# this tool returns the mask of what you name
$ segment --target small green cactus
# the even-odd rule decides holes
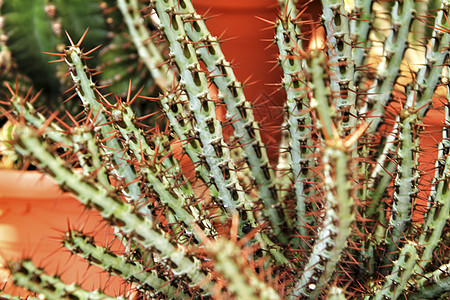
[[[143,11],[137,0],[118,0],[117,4],[127,35],[113,38],[118,43],[129,37],[159,96],[150,95],[130,80],[125,96],[113,89],[120,85],[102,86],[96,83],[98,72],[89,66],[89,59],[97,48],[82,50],[90,31],[85,32],[76,44],[68,34],[69,46],[55,55],[57,62],[67,66],[74,92],[69,101],[80,100],[85,114],[62,119],[55,114],[43,115],[33,105],[32,96],[8,85],[9,96],[1,102],[7,107],[2,110],[14,125],[13,145],[16,151],[58,182],[62,189],[72,193],[88,208],[96,208],[126,246],[126,252],[120,254],[99,246],[89,234],[71,228],[62,238],[63,247],[133,285],[122,295],[104,295],[102,291],[90,292],[73,283],[63,283],[56,274],[46,274],[27,259],[9,263],[12,283],[30,289],[30,295],[52,299],[107,299],[116,297],[184,299],[188,298],[285,299],[419,299],[444,298],[450,296],[449,247],[450,181],[448,167],[450,112],[448,98],[450,93],[448,50],[450,46],[449,1],[411,1],[322,0],[323,18],[316,24],[325,30],[324,46],[311,50],[304,46],[306,33],[301,31],[302,14],[293,1],[280,1],[279,19],[273,23],[275,44],[279,50],[278,63],[284,74],[281,84],[286,93],[285,114],[277,162],[270,161],[250,102],[246,101],[245,91],[222,52],[219,40],[211,35],[202,16],[197,14],[190,0],[152,0]],[[426,182],[424,174],[431,171],[419,163],[422,136],[429,133],[423,121],[434,100],[446,106],[432,183]],[[149,127],[145,116],[136,112],[135,102],[159,102],[168,125],[164,130]],[[182,153],[194,166],[194,172],[186,172],[173,150],[177,141],[182,142]],[[154,36],[148,24],[141,22],[143,12],[148,20],[157,16],[160,33]],[[121,78],[127,77],[126,60],[120,60],[116,67]],[[225,123],[215,114],[218,106],[226,109]],[[160,47],[158,38],[165,41],[170,50],[168,57]],[[230,136],[223,135],[227,126],[233,128]],[[216,97],[211,91],[211,84],[219,91]],[[199,181],[205,194],[197,191]]]

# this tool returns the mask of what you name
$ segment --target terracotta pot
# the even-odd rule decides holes
[[[110,244],[113,237],[111,228],[102,223],[102,219],[95,211],[87,212],[81,204],[72,196],[61,191],[53,180],[36,171],[30,172],[11,170],[0,170],[0,265],[4,266],[5,260],[18,259],[25,257],[31,257],[34,263],[44,267],[47,272],[51,274],[59,273],[65,283],[80,282],[85,289],[92,290],[106,287],[105,293],[113,295],[121,289],[121,281],[117,278],[101,273],[101,269],[97,267],[90,267],[83,259],[72,255],[61,246],[61,237],[68,228],[83,229],[84,233],[95,232],[95,240],[104,245]],[[23,297],[27,294],[24,290],[14,287],[8,282],[6,292]],[[4,268],[0,274],[0,281],[7,281],[8,275]],[[113,245],[118,250],[118,241]]]

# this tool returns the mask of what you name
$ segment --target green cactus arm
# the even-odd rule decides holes
[[[32,261],[28,259],[25,259],[17,262],[9,262],[8,267],[11,273],[11,280],[17,285],[25,288],[38,294],[38,298],[45,297],[45,299],[75,299],[86,300],[90,299],[94,300],[99,299],[111,300],[113,299],[122,300],[127,299],[122,297],[110,297],[98,291],[89,291],[83,290],[80,286],[73,284],[67,284],[61,281],[59,277],[46,274],[42,269],[35,266]]]
[[[395,123],[391,131],[387,136],[383,149],[377,158],[376,165],[373,169],[370,176],[370,181],[365,195],[367,195],[365,201],[369,201],[364,216],[371,219],[375,214],[379,213],[380,201],[383,195],[393,179],[394,172],[397,166],[393,159],[396,155],[397,139],[399,135],[399,123]]]
[[[312,138],[312,119],[310,113],[308,96],[306,91],[305,76],[301,72],[302,68],[307,68],[305,60],[298,53],[301,42],[299,29],[290,17],[288,12],[287,16],[283,16],[276,24],[276,34],[275,38],[280,54],[279,61],[283,69],[284,76],[283,83],[287,96],[287,100],[285,104],[286,118],[284,128],[287,128],[288,138],[288,147],[286,150],[289,156],[289,166],[295,193],[297,218],[295,224],[299,234],[305,238],[311,234],[307,231],[309,226],[314,226],[313,222],[314,218],[306,214],[311,212],[309,211],[307,201],[312,196],[313,190],[307,182],[311,182],[313,175],[311,170],[314,165],[314,159],[313,155],[314,147]],[[306,242],[302,239],[300,241],[302,248],[306,248]]]
[[[197,138],[194,128],[192,125],[192,113],[188,107],[188,99],[184,93],[168,92],[160,98],[160,103],[173,131],[178,139],[183,142],[183,150],[193,162],[199,161],[202,156],[201,152],[202,148],[201,144]],[[199,178],[208,178],[209,172],[208,166],[204,164],[198,163],[196,166],[196,172]],[[208,187],[212,197],[217,200],[219,193],[215,185],[211,185]]]
[[[292,163],[291,155],[289,153],[289,147],[290,139],[288,125],[285,119],[281,126],[281,139],[279,145],[280,150],[277,162],[276,169],[277,186],[280,194],[280,198],[285,202],[296,195],[293,195],[291,187],[292,187],[294,180],[291,167]],[[294,221],[288,216],[288,212],[286,211],[286,217],[285,217],[287,224],[286,224],[289,228],[293,228]]]
[[[324,77],[321,66],[324,62],[324,56],[319,51],[318,56],[312,56],[310,66],[312,79],[310,87],[313,93],[315,102],[314,109],[323,125],[322,130],[325,137],[325,146],[323,152],[323,177],[325,198],[324,205],[325,209],[323,223],[319,230],[317,239],[310,256],[300,280],[296,282],[292,297],[306,296],[312,298],[317,298],[323,291],[336,269],[336,266],[340,259],[342,252],[347,247],[347,239],[352,231],[352,225],[355,217],[354,212],[354,200],[350,193],[349,166],[349,156],[346,152],[348,146],[337,136],[332,117],[329,100],[329,89],[325,86]]]
[[[429,203],[428,209],[425,215],[426,217],[418,243],[424,248],[421,254],[420,259],[415,267],[415,272],[421,275],[427,265],[431,262],[433,255],[435,249],[441,240],[442,236],[450,215],[450,192],[449,188],[450,180],[450,156],[448,156],[450,147],[449,132],[448,126],[450,125],[450,108],[447,102],[445,109],[445,124],[442,131],[443,139],[439,146],[438,159],[435,164],[436,169],[433,188],[428,199]],[[447,85],[447,99],[450,99],[450,87]]]
[[[333,76],[330,77],[330,88],[333,94],[338,117],[340,121],[338,124],[338,131],[343,136],[345,132],[349,132],[355,126],[356,122],[355,114],[356,90],[354,83],[354,74],[355,62],[353,61],[349,27],[349,15],[345,9],[345,5],[343,0],[322,0],[323,8],[323,13],[322,17],[326,33],[326,38],[328,45],[329,71]]]
[[[126,184],[124,191],[125,196],[134,202],[140,201],[142,197],[138,181],[136,181],[137,175],[132,165],[126,162],[131,161],[128,154],[124,152],[121,144],[115,135],[116,130],[113,125],[109,123],[108,115],[100,101],[100,97],[96,95],[97,88],[94,82],[88,68],[85,63],[86,56],[77,45],[71,45],[65,51],[64,59],[69,68],[70,74],[75,85],[75,89],[82,102],[85,109],[92,111],[92,116],[95,117],[94,130],[99,133],[106,147],[104,147],[107,155],[110,155],[115,163],[115,165],[110,164],[111,169],[119,181],[123,180]]]
[[[366,272],[373,274],[376,270],[375,265],[379,263],[376,256],[374,254],[375,249],[385,242],[386,234],[386,229],[388,226],[389,220],[387,217],[387,205],[385,201],[382,201],[382,198],[385,194],[387,189],[393,180],[392,175],[397,167],[395,162],[389,161],[386,166],[382,167],[379,165],[374,169],[381,169],[373,171],[379,175],[376,177],[372,177],[374,184],[371,181],[368,191],[368,208],[365,212],[365,218],[373,221],[364,225],[367,230],[372,233],[368,235],[364,242],[365,245],[361,251],[361,255],[367,263]]]
[[[67,138],[66,134],[67,130],[53,122],[46,126],[47,118],[36,110],[32,104],[34,97],[30,99],[27,97],[23,98],[14,92],[10,101],[10,106],[13,112],[19,119],[23,118],[27,123],[43,131],[43,135],[47,138],[67,148],[73,148],[72,150],[77,157],[85,175],[96,173],[96,178],[106,189],[111,187],[105,167],[100,156],[102,152],[98,146],[96,138],[92,133],[91,128],[82,126],[71,128],[71,138]],[[79,151],[83,148],[87,148],[86,151]]]
[[[441,50],[442,45],[446,45],[450,42],[449,35],[443,33],[446,23],[443,10],[440,10],[436,18],[433,33],[434,37],[430,46],[427,50],[425,66],[421,67],[418,72],[417,78],[412,84],[412,88],[409,90],[405,104],[407,119],[413,118],[409,124],[417,123],[418,119],[423,117],[431,104],[430,100],[433,96],[438,82],[441,76],[444,60],[447,55],[447,50]],[[413,170],[418,170],[418,165],[417,161],[412,165],[408,166],[410,158],[417,156],[418,133],[420,129],[419,127],[413,127],[411,132],[404,132],[400,131],[401,146],[398,153],[401,160],[398,170],[398,178],[401,177],[401,181],[410,181],[398,184],[397,178],[395,183],[399,188],[401,195],[403,186],[403,195],[411,198],[409,202],[396,197],[398,194],[394,191],[394,203],[393,207],[394,211],[390,224],[394,226],[391,238],[396,245],[395,239],[400,240],[404,234],[404,228],[410,217],[411,205],[418,190],[416,183],[419,175]],[[426,227],[426,235],[421,235],[421,241],[426,243],[424,260],[418,265],[422,265],[428,262],[442,232],[443,223],[437,227],[437,232],[433,235],[434,226]],[[409,140],[408,145],[403,145],[405,139],[410,139],[416,134],[415,147]],[[400,212],[397,209],[401,203],[405,204]],[[408,125],[403,121],[401,126],[404,130]],[[407,192],[404,187],[407,183],[410,185]],[[446,201],[438,198],[439,205]],[[390,248],[391,252],[395,250],[395,246],[393,244]],[[395,220],[398,212],[401,221]],[[431,212],[440,214],[440,210],[434,211]],[[405,162],[406,169],[402,166]],[[427,243],[422,239],[427,238]],[[438,216],[434,216],[438,219],[441,220]],[[410,174],[404,174],[405,171]],[[410,195],[406,196],[405,192]],[[446,192],[442,190],[438,192]]]
[[[118,0],[118,7],[123,15],[134,44],[147,69],[152,75],[159,87],[164,91],[170,91],[172,85],[176,80],[175,73],[168,67],[156,46],[151,40],[148,31],[142,23],[137,1],[133,0]],[[187,119],[191,113],[189,108],[185,105],[188,101],[186,95],[167,92],[164,96],[160,97],[159,101],[166,116],[169,120],[173,130],[181,141],[185,141],[184,146],[186,152],[193,161],[197,161],[201,154],[201,148],[197,140],[189,141],[188,133],[192,133],[191,137],[194,137],[192,124]],[[209,173],[205,166],[199,164],[197,170],[201,178],[207,178]],[[218,198],[218,193],[215,187],[210,187],[212,196]],[[143,98],[152,99],[148,97],[141,97]]]
[[[352,57],[354,61],[355,68],[360,67],[362,63],[363,63],[368,52],[371,47],[371,41],[369,40],[369,36],[371,27],[372,17],[372,9],[373,1],[369,0],[355,0],[355,7],[352,13],[356,14],[354,18],[350,19],[349,24],[350,39],[352,42],[353,47],[352,52]],[[357,86],[360,81],[360,76],[364,76],[364,72],[359,72],[355,70],[355,82]]]
[[[313,247],[310,257],[299,282],[297,283],[293,293],[294,298],[303,295],[312,298],[317,298],[323,290],[335,271],[341,255],[347,244],[347,239],[352,231],[351,226],[354,220],[353,204],[353,200],[350,194],[350,184],[348,180],[348,154],[341,150],[330,147],[326,147],[324,151],[323,164],[324,162],[324,181],[326,194],[325,213],[323,224],[319,231],[316,243]]]
[[[433,28],[431,43],[427,46],[426,53],[425,64],[421,67],[417,73],[417,77],[414,82],[408,93],[405,107],[410,108],[419,109],[418,114],[418,118],[423,118],[427,112],[431,105],[431,100],[433,97],[441,77],[443,68],[448,54],[448,46],[450,43],[450,34],[448,34],[450,27],[448,20],[449,6],[442,1],[441,8],[437,14]]]
[[[159,87],[164,91],[168,91],[164,96],[160,97],[159,101],[166,116],[169,120],[173,130],[181,141],[184,141],[183,147],[192,161],[197,161],[201,155],[201,148],[198,141],[191,139],[195,136],[193,125],[187,120],[191,114],[190,109],[186,106],[188,100],[185,94],[170,93],[171,86],[176,80],[175,73],[165,64],[160,52],[151,40],[147,30],[140,20],[141,18],[138,8],[137,0],[120,0],[117,5],[123,15],[134,44],[147,69],[152,75]],[[197,164],[197,172],[201,178],[208,178],[209,172],[203,164]],[[219,194],[215,186],[211,186],[210,191],[213,198],[217,198]]]
[[[397,118],[397,123],[399,123],[399,136],[398,134],[399,146],[397,152],[399,160],[397,168],[397,174],[394,180],[394,188],[392,208],[392,214],[390,218],[388,234],[386,240],[389,246],[389,253],[385,258],[386,262],[394,257],[392,255],[396,252],[405,236],[408,236],[410,227],[408,225],[411,219],[412,206],[415,201],[418,191],[417,181],[419,176],[418,171],[418,134],[417,117],[415,113],[408,110],[403,110]]]
[[[191,233],[193,232],[192,226],[196,223],[203,229],[208,231],[207,236],[214,236],[216,233],[209,221],[201,217],[201,208],[193,206],[188,202],[196,202],[196,196],[190,183],[184,176],[180,177],[176,175],[181,173],[181,168],[177,160],[175,160],[171,152],[164,149],[163,144],[170,144],[161,141],[162,137],[158,138],[153,150],[149,145],[141,129],[136,126],[136,118],[131,106],[120,101],[115,105],[118,107],[111,110],[111,114],[118,125],[117,128],[119,132],[124,139],[127,147],[139,164],[139,169],[138,173],[142,174],[148,184],[155,192],[162,203],[167,204],[175,219],[182,221],[185,228]]]
[[[100,186],[85,182],[81,176],[72,170],[65,167],[62,160],[47,150],[48,145],[42,142],[30,128],[26,127],[17,127],[16,131],[18,138],[16,145],[16,150],[24,156],[31,156],[39,162],[38,166],[49,173],[55,179],[58,184],[75,193],[79,201],[85,205],[97,208],[103,217],[118,228],[123,236],[131,236],[132,240],[146,248],[153,248],[160,252],[162,259],[170,261],[176,265],[171,270],[177,276],[185,274],[189,277],[194,286],[203,280],[206,276],[200,269],[200,262],[195,258],[188,258],[184,249],[173,242],[162,232],[154,228],[155,224],[150,220],[137,213],[133,205],[124,202],[120,199],[109,195],[107,191],[101,188]]]
[[[165,115],[170,123],[169,127],[177,138],[182,142],[183,154],[188,156],[195,166],[195,177],[200,179],[209,178],[210,174],[210,168],[208,164],[203,163],[204,159],[204,155],[202,153],[202,144],[198,139],[198,135],[192,124],[194,117],[188,106],[189,104],[188,100],[184,92],[174,92],[169,92],[159,98],[159,102],[163,109]],[[218,199],[219,192],[215,184],[208,184],[208,190],[212,199]],[[202,181],[206,185],[207,181]],[[149,97],[141,97],[145,99]]]
[[[449,44],[449,38],[448,34],[443,34],[447,25],[444,16],[444,12],[448,10],[448,6],[443,3],[440,11],[438,11],[433,30],[433,38],[431,39],[431,43],[427,49],[425,66],[420,68],[416,79],[408,93],[405,108],[420,109],[418,112],[410,112],[416,116],[416,118],[423,118],[428,109],[432,97],[434,93],[442,71],[442,66],[448,50],[441,50],[442,46]],[[397,231],[397,236],[401,235],[401,226],[393,229]],[[403,223],[407,222],[408,218],[407,208],[404,214],[405,219]],[[396,206],[395,201],[394,202],[394,211]],[[395,250],[392,246],[390,250]],[[416,132],[420,129],[416,128]],[[397,186],[403,186],[401,184]]]
[[[157,271],[149,268],[138,262],[129,260],[123,256],[117,255],[106,248],[95,245],[93,238],[86,235],[79,231],[71,230],[65,234],[63,241],[63,245],[74,254],[76,254],[86,259],[91,264],[99,266],[109,273],[119,276],[123,279],[136,285],[138,290],[150,286],[155,296],[161,293],[170,299],[175,299],[177,296],[183,298],[188,297],[178,287],[173,285],[168,278],[161,278]]]
[[[128,31],[137,50],[140,58],[144,63],[151,74],[156,84],[163,90],[169,88],[175,76],[172,70],[166,65],[160,51],[150,38],[148,31],[142,22],[137,0],[118,0],[117,5],[124,18]]]
[[[95,115],[95,122],[98,124],[94,130],[100,132],[106,146],[102,149],[111,149],[105,154],[112,156],[115,163],[112,168],[117,178],[124,178],[126,186],[123,190],[126,197],[130,197],[136,203],[141,203],[145,202],[138,181],[138,171],[134,169],[133,165],[128,163],[132,160],[119,140],[114,136],[116,131],[120,131],[120,125],[118,130],[109,121],[112,115],[112,119],[124,117],[120,115],[114,115],[114,112],[120,112],[120,110],[114,110],[113,112],[107,113],[103,106],[95,95],[95,86],[83,60],[84,55],[78,47],[73,45],[65,52],[65,59],[70,71],[78,93],[85,107],[92,109],[92,115]],[[174,198],[173,194],[168,187],[167,183],[161,183],[154,174],[147,172],[146,176],[149,183],[156,187],[156,191],[160,199],[171,203],[171,208],[175,210],[175,214],[178,220],[184,220],[184,223],[188,228],[192,225],[193,219],[189,213],[181,206],[179,202],[183,197]],[[134,151],[139,160],[142,156],[140,154],[141,144],[137,143],[127,143],[127,147],[135,145]],[[151,212],[145,205],[140,207],[141,212],[147,216],[151,216]],[[133,113],[129,112],[127,120],[128,126],[132,126]],[[141,143],[145,141],[135,127],[134,133],[137,137],[141,136]],[[122,132],[124,137],[130,137],[131,132]],[[150,170],[147,168],[140,168],[141,171]],[[99,95],[100,99],[103,96]]]
[[[375,132],[383,118],[378,116],[383,116],[385,112],[385,106],[394,88],[395,82],[398,76],[403,58],[407,45],[410,25],[413,19],[414,7],[414,0],[406,0],[402,2],[395,2],[394,6],[391,13],[391,23],[393,24],[388,37],[384,44],[382,60],[378,65],[375,80],[369,89],[365,105],[360,110],[360,115],[365,115],[369,113],[370,126],[368,132]],[[375,116],[374,118],[370,116]]]
[[[281,299],[277,292],[269,285],[261,280],[256,273],[255,273],[249,268],[247,258],[245,257],[241,247],[240,247],[230,240],[218,239],[218,240],[206,243],[206,249],[215,260],[215,270],[221,274],[229,283],[228,288],[236,297],[236,299],[263,299],[272,300]]]
[[[165,35],[172,53],[172,56],[180,72],[181,79],[180,83],[185,90],[189,98],[190,107],[195,119],[194,126],[199,139],[203,147],[202,154],[205,159],[205,163],[209,165],[210,173],[210,178],[202,178],[205,182],[215,185],[219,191],[219,202],[223,202],[224,206],[230,211],[234,211],[246,202],[243,190],[240,186],[236,177],[236,172],[230,163],[230,157],[229,150],[224,143],[222,135],[222,126],[215,116],[215,102],[208,98],[208,93],[207,80],[205,74],[201,71],[200,64],[197,59],[196,52],[192,43],[188,38],[184,29],[182,20],[180,15],[176,14],[174,1],[166,1],[158,0],[152,2],[161,22],[160,26]]]
[[[97,101],[95,96],[93,87],[95,87],[90,77],[89,73],[85,72],[84,65],[82,59],[84,55],[77,46],[74,45],[66,51],[66,61],[69,65],[73,79],[76,84],[77,91],[84,104],[84,105],[100,110],[97,117],[97,123],[101,124],[100,129],[104,136],[110,136],[112,132],[116,132],[116,129],[108,121],[109,114],[105,112]],[[220,164],[214,168],[210,168],[209,174],[214,173],[216,177],[224,179],[229,175],[231,177],[227,180],[233,182],[229,185],[216,180],[214,186],[222,189],[220,195],[226,196],[233,196],[227,200],[234,201],[232,198],[240,195],[244,196],[237,180],[232,179],[236,176],[235,171],[223,172]],[[117,151],[113,154],[116,155],[117,174],[123,176],[129,173],[129,178],[138,178],[136,172],[125,162],[132,160],[126,152]],[[214,141],[207,143],[203,141],[202,145],[208,145],[208,147],[203,146],[203,153],[208,152],[215,161],[226,158],[228,152],[228,148],[222,148],[217,144],[218,149],[214,149]],[[114,149],[123,149],[118,140],[113,137],[108,140],[107,147]],[[134,179],[130,181],[136,190],[133,194],[137,198],[136,201],[143,201],[142,196],[137,197],[139,189],[137,182],[133,182]],[[224,155],[222,158],[214,159],[214,154],[217,155],[216,150]],[[169,193],[167,186],[164,188],[159,185],[160,190],[165,194]],[[199,130],[199,132],[203,132],[208,138],[215,137],[204,130]],[[233,209],[234,202],[232,206],[229,202],[224,204],[226,209]],[[209,114],[201,108],[199,114],[204,117]],[[182,210],[174,200],[173,204],[177,211]],[[268,241],[258,235],[262,242],[267,243]],[[201,226],[211,231],[211,226]],[[277,259],[282,258],[282,255],[276,254]],[[282,263],[286,263],[286,259],[282,259]],[[208,116],[208,121],[213,119]],[[197,126],[199,121],[196,116]],[[250,216],[250,222],[254,222]],[[215,141],[222,140],[214,138]],[[185,72],[190,72],[186,68]],[[131,186],[127,184],[127,189]],[[211,108],[207,111],[211,112]],[[205,124],[204,128],[208,128]],[[233,186],[237,188],[235,190]]]
[[[401,296],[402,292],[404,291],[407,286],[409,279],[413,273],[414,268],[418,255],[416,247],[417,245],[412,242],[407,242],[403,247],[400,252],[398,260],[393,263],[392,271],[387,277],[384,284],[380,290],[375,292],[373,299],[379,300],[386,299],[392,299],[394,300]]]
[[[281,241],[286,242],[285,234],[279,230],[280,226],[283,222],[282,216],[279,206],[279,196],[274,185],[274,171],[270,165],[266,150],[262,141],[259,131],[259,126],[254,117],[251,104],[245,98],[241,83],[237,80],[229,62],[227,62],[216,38],[212,37],[203,19],[196,12],[190,0],[183,0],[176,8],[184,19],[186,33],[191,40],[195,43],[200,43],[196,50],[199,55],[200,59],[205,65],[209,72],[208,76],[218,89],[220,101],[225,105],[227,111],[226,116],[234,130],[233,137],[242,147],[246,162],[251,170],[254,183],[258,190],[258,197],[264,204],[263,211],[273,226],[274,233]]]
[[[210,172],[209,178],[202,178],[204,182],[212,182],[219,192],[219,203],[223,203],[224,208],[231,212],[239,208],[245,209],[244,213],[251,226],[257,226],[251,205],[238,181],[235,168],[231,164],[230,150],[224,145],[222,134],[222,126],[215,116],[215,105],[213,101],[207,98],[208,90],[206,76],[199,68],[200,64],[196,58],[196,52],[183,27],[183,21],[180,15],[175,12],[175,6],[170,0],[166,3],[160,0],[152,2],[161,21],[162,27],[173,53],[173,58],[181,74],[182,85],[188,95],[192,113],[195,120],[194,127],[203,148],[202,154]],[[268,247],[276,245],[264,234],[258,233],[256,238]],[[280,263],[288,263],[282,253],[271,252]],[[241,234],[244,223],[240,225]],[[280,240],[284,237],[280,235]],[[279,229],[276,225],[274,228]]]
[[[446,293],[450,293],[450,264],[439,266],[435,271],[426,274],[422,276],[423,277],[416,282],[411,283],[415,290],[407,295],[408,299],[416,300],[423,299],[438,299]]]

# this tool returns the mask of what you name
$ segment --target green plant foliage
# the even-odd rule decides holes
[[[2,8],[2,14],[4,18],[4,30],[8,38],[7,44],[20,69],[35,82],[37,89],[43,89],[53,96],[61,92],[56,74],[56,65],[48,64],[48,57],[41,52],[51,52],[56,51],[59,42],[52,29],[52,22],[45,10],[47,1],[42,0],[40,1],[4,1]]]
[[[89,66],[89,60],[96,55],[96,42],[104,34],[96,6],[75,1],[60,11],[63,19],[74,26],[66,48],[53,54],[58,65],[67,67],[73,93],[68,100],[79,101],[85,113],[64,118],[40,113],[33,103],[40,95],[21,92],[19,86],[7,85],[9,96],[2,100],[4,111],[14,127],[12,144],[19,155],[53,178],[66,191],[73,193],[87,209],[95,208],[114,229],[116,236],[125,246],[124,253],[115,253],[107,247],[97,245],[90,234],[69,228],[61,240],[65,249],[131,284],[121,295],[103,295],[101,291],[89,292],[72,283],[63,283],[56,274],[49,275],[28,260],[8,263],[12,282],[29,290],[32,297],[91,299],[111,297],[178,299],[443,299],[450,294],[449,252],[450,186],[449,95],[450,1],[429,2],[406,0],[387,3],[362,0],[322,0],[323,18],[315,25],[324,27],[324,43],[316,49],[304,48],[305,33],[300,31],[302,16],[293,1],[280,1],[280,15],[273,25],[275,46],[279,49],[278,66],[284,72],[280,86],[286,90],[285,117],[277,162],[270,162],[251,103],[246,100],[245,91],[222,52],[219,40],[211,35],[204,18],[197,14],[190,0],[152,0],[144,9],[137,0],[118,0],[114,27],[117,33],[100,54],[104,70],[101,80],[112,85],[108,87],[96,82],[96,71]],[[423,149],[421,141],[430,131],[423,121],[435,101],[443,104],[445,112],[433,170],[419,163]],[[158,102],[169,124],[162,129],[136,108],[136,103]],[[32,43],[44,39],[43,51],[54,51],[53,37],[38,36]],[[83,22],[90,22],[95,29],[80,33]],[[18,14],[8,13],[8,18],[19,20]],[[157,16],[159,21],[151,25],[150,16]],[[425,176],[427,172],[434,176],[430,183]],[[5,27],[14,39],[12,27]],[[63,1],[55,1],[56,7],[63,6]]]

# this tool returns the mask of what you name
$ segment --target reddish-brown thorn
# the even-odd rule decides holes
[[[99,45],[97,46],[83,54],[85,56],[89,55],[90,54],[100,48],[102,45]]]
[[[9,83],[10,82],[4,81],[4,84],[6,87],[10,92],[12,96],[14,96],[18,94],[14,92]]]
[[[275,25],[275,22],[273,21],[268,20],[258,16],[256,16],[254,17],[264,22],[273,26]]]
[[[45,52],[41,52],[44,54],[55,56],[61,57],[65,57],[65,54],[63,53],[57,53]]]
[[[47,127],[51,124],[53,120],[57,118],[57,112],[53,112],[45,121],[41,128],[38,131],[40,135],[42,135]]]
[[[73,93],[73,94],[63,101],[63,103],[66,103],[79,94],[75,93]]]
[[[82,43],[89,29],[89,27],[88,27],[83,34],[76,45],[74,46],[79,47],[80,47],[80,46]]]

